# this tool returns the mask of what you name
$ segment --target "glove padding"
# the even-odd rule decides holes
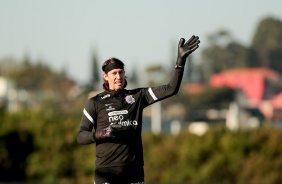
[[[185,44],[185,39],[183,38],[182,37],[179,41],[178,50],[178,54],[176,63],[176,67],[174,68],[184,68],[187,57],[199,47],[199,45],[200,41],[198,36],[194,36],[194,34]]]
[[[115,134],[117,130],[116,128],[118,128],[118,127],[110,125],[109,126],[103,129],[104,130],[96,131],[93,135],[93,137],[95,141],[101,141],[114,138],[116,137]]]

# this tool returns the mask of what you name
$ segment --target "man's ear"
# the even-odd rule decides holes
[[[103,77],[107,82],[108,76],[108,75],[104,73],[103,76]]]

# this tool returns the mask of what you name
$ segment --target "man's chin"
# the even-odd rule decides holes
[[[116,88],[116,90],[120,90],[123,89],[123,86],[121,85],[117,85]]]

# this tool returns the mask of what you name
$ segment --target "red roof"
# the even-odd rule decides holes
[[[184,88],[186,92],[188,92],[190,94],[194,94],[201,93],[203,90],[203,85],[199,83],[189,83],[187,84],[186,84]]]
[[[271,101],[273,105],[273,107],[278,109],[282,109],[282,92],[272,98]]]
[[[238,88],[242,89],[251,102],[251,105],[257,106],[261,101],[263,96],[264,90],[264,83],[265,79],[275,79],[279,77],[279,74],[273,70],[266,68],[242,68],[238,69],[233,69],[227,70],[217,74],[212,75],[210,79],[210,84],[215,87],[221,87],[225,86],[233,88]]]

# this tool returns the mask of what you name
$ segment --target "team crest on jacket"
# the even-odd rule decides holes
[[[127,95],[125,98],[126,102],[130,104],[132,104],[136,101],[135,100],[132,95]]]

